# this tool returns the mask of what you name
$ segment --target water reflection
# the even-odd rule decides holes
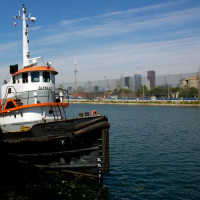
[[[20,164],[15,162],[6,160],[1,166],[2,169],[0,173],[0,199],[18,200],[19,199],[32,199],[30,200],[38,199],[36,200],[43,199],[53,200],[66,199],[109,199],[109,192],[107,188],[103,184],[103,182],[97,179],[93,179],[84,177],[77,177],[71,175],[58,172],[52,172],[36,169],[32,167],[25,165]]]

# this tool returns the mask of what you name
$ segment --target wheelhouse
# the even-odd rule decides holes
[[[45,106],[55,103],[56,99],[55,88],[55,76],[59,73],[52,68],[52,67],[41,66],[39,67],[24,67],[23,69],[15,71],[12,73],[12,77],[9,83],[4,84],[2,87],[2,101],[1,110],[0,112],[8,112],[6,111],[14,108],[18,109],[25,108],[28,106],[33,106],[31,107],[40,106]],[[66,107],[68,105],[62,104]]]

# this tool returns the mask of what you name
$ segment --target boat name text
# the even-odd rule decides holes
[[[38,89],[41,90],[52,90],[54,88],[50,87],[44,86],[39,86]]]

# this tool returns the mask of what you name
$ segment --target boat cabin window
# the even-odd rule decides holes
[[[53,83],[55,83],[55,76],[52,72],[51,77],[52,84]]]
[[[43,72],[43,82],[50,82],[50,73],[48,72]]]
[[[12,78],[13,80],[13,84],[18,83],[19,83],[19,76],[17,75],[18,76],[13,76]]]
[[[22,82],[24,83],[28,83],[28,73],[23,73],[22,76]]]
[[[13,84],[17,83],[16,82],[16,76],[14,76],[12,77],[13,81]]]
[[[8,94],[11,94],[12,90],[11,88],[8,88]]]
[[[4,109],[8,109],[16,107],[15,106],[13,102],[14,101],[8,101],[6,104],[6,108]]]
[[[31,82],[39,82],[39,72],[31,72]]]

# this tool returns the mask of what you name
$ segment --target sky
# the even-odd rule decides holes
[[[150,70],[155,70],[157,75],[175,74],[197,72],[200,66],[200,0],[56,0],[7,0],[1,2],[0,9],[0,82],[10,77],[9,72],[9,65],[18,63],[20,68],[22,68],[22,33],[21,20],[16,20],[17,26],[15,27],[13,23],[13,17],[21,13],[22,5],[25,4],[28,16],[31,11],[31,16],[37,18],[35,23],[29,23],[29,42],[30,57],[42,56],[41,61],[37,64],[42,65],[47,62],[51,62],[53,67],[58,71],[57,82],[65,83],[74,81],[74,61],[76,58],[77,66],[77,81],[91,81],[107,79],[117,79],[122,76],[132,76],[139,71],[144,75]]]

